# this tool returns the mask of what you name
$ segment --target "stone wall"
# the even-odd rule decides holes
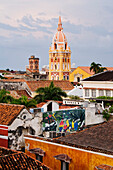
[[[24,108],[18,117],[17,117],[9,127],[8,130],[8,140],[9,148],[16,150],[22,150],[23,147],[24,149],[25,144],[24,139],[24,135],[28,135],[29,134],[34,135],[38,135],[42,134],[42,123],[41,125],[42,119],[42,113],[40,112],[36,113],[32,113],[32,114],[25,109]]]

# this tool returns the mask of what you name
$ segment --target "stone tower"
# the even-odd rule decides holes
[[[35,72],[39,73],[39,58],[35,58],[35,56],[31,56],[29,59],[29,69],[33,72]]]
[[[49,80],[69,80],[69,78],[71,70],[71,51],[69,46],[68,48],[68,45],[66,37],[64,33],[63,32],[62,24],[60,15],[59,18],[59,19],[57,31],[53,38],[52,44],[49,50]]]

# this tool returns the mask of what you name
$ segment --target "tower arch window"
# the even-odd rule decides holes
[[[67,80],[69,80],[69,75],[67,75]]]
[[[64,62],[63,64],[63,71],[64,69]]]
[[[65,51],[67,48],[67,44],[65,44]]]
[[[53,63],[51,63],[51,69],[53,69]]]
[[[55,42],[55,49],[57,49],[57,44]]]
[[[63,77],[64,81],[66,77],[65,78],[65,74]]]
[[[60,69],[59,66],[59,62],[58,65],[58,71]]]
[[[38,61],[35,61],[35,64],[38,64]]]
[[[55,70],[57,70],[57,65],[55,63]]]
[[[38,66],[35,66],[35,69],[38,69]]]

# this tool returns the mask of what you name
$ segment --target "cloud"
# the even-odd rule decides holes
[[[13,31],[18,31],[18,28],[10,25],[8,24],[0,23],[0,28],[3,29]]]

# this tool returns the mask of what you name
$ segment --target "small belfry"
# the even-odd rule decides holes
[[[60,15],[59,18],[59,19],[57,31],[53,38],[52,44],[49,50],[49,80],[69,80],[69,78],[71,70],[71,51],[69,46],[68,48],[68,45],[66,37],[64,33],[63,34],[63,29]]]

